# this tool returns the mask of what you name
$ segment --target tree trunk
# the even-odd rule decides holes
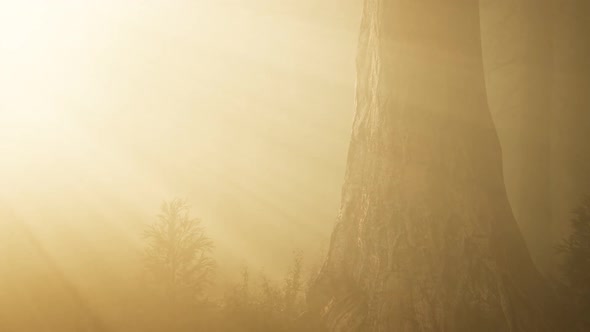
[[[545,273],[555,272],[557,266],[555,259],[555,239],[552,230],[554,221],[552,217],[551,157],[552,70],[551,19],[550,0],[481,0],[482,37],[483,51],[489,106],[497,128],[503,152],[505,181],[508,195],[516,220],[520,227],[536,264]]]
[[[572,211],[580,205],[584,196],[590,194],[590,38],[588,32],[590,28],[590,0],[553,0],[553,6],[552,10],[554,31],[553,36],[554,51],[553,88],[553,105],[552,125],[554,129],[554,134],[552,138],[552,152],[553,164],[552,168],[553,206],[554,214],[559,222],[554,225],[552,231],[556,236],[555,242],[562,238],[568,233],[569,221],[572,216]]]
[[[481,49],[478,0],[365,0],[360,36],[358,62],[357,103],[339,218],[332,236],[328,257],[309,295],[311,309],[320,312],[328,329],[335,331],[545,331],[544,283],[533,264],[511,211],[505,191],[499,142],[487,105]]]

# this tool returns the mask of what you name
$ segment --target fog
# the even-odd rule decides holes
[[[138,1],[0,0],[0,253],[0,330],[5,331],[130,331],[190,329],[199,324],[201,330],[226,330],[193,322],[176,328],[164,318],[145,319],[160,306],[145,285],[146,228],[157,222],[163,203],[182,198],[214,246],[209,254],[215,263],[205,297],[217,306],[244,280],[242,272],[247,268],[252,281],[264,276],[278,285],[293,278],[294,256],[302,259],[305,278],[312,280],[330,248],[330,238],[338,217],[357,96],[357,53],[363,1],[306,0]],[[526,134],[523,123],[536,123],[537,114],[519,113],[529,98],[542,98],[540,90],[520,98],[511,85],[549,77],[527,76],[527,53],[511,46],[532,40],[526,33],[503,41],[501,6],[482,6],[482,39],[490,112],[497,128],[502,151],[506,190],[517,222],[537,267],[547,277],[562,279],[556,246],[570,231],[569,217],[583,197],[590,162],[582,142],[588,117],[578,109],[561,116],[569,91],[563,88],[552,115],[554,129]],[[558,82],[571,82],[559,75],[571,60],[568,53],[556,54]],[[510,54],[518,54],[516,69],[496,69]],[[551,157],[538,159],[544,144],[550,145]],[[553,212],[531,212],[549,201]],[[530,177],[528,172],[544,166],[551,171]],[[536,217],[552,213],[549,221],[535,223]],[[544,178],[552,184],[530,188]],[[548,190],[547,196],[532,196],[536,190]],[[573,139],[566,135],[569,130],[581,133]],[[555,40],[569,32],[564,28]]]
[[[141,227],[157,214],[161,200],[186,196],[215,239],[220,253],[257,266],[268,265],[294,250],[327,239],[337,210],[354,99],[354,66],[357,14],[350,10],[348,17],[330,17],[329,8],[318,8],[313,4],[290,4],[298,13],[260,2],[141,2],[130,4],[115,2],[78,3],[63,1],[56,3],[5,3],[3,13],[15,17],[3,25],[2,33],[19,40],[7,45],[1,63],[14,75],[2,75],[2,150],[6,158],[2,167],[2,198],[4,208],[24,223],[39,240],[66,250],[80,237],[88,237],[98,251],[122,245],[128,255],[137,247]]]

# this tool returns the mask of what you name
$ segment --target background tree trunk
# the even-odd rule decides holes
[[[497,128],[502,148],[506,188],[516,220],[520,227],[536,264],[545,273],[555,272],[557,267],[554,247],[556,242],[553,232],[552,203],[551,144],[552,130],[551,126],[552,104],[552,31],[551,7],[549,0],[481,0],[482,42],[489,106]]]
[[[553,101],[552,124],[553,128],[552,145],[552,197],[554,216],[559,222],[554,223],[552,230],[556,242],[562,239],[569,231],[569,221],[572,216],[572,211],[580,205],[584,196],[590,194],[590,38],[588,34],[590,30],[590,1],[584,0],[567,0],[561,1],[553,0],[552,12],[554,53],[553,70],[553,87],[552,91]]]
[[[499,142],[487,105],[481,49],[478,1],[472,0],[365,0],[358,54],[357,107],[351,140],[339,219],[332,236],[329,255],[309,296],[310,306],[320,312],[330,331],[543,331],[546,327],[543,282],[533,264],[511,211],[505,191]]]
[[[590,28],[590,2],[583,0],[514,0],[482,0],[482,42],[489,104],[496,124],[503,151],[506,188],[517,220],[537,265],[546,275],[557,276],[559,271],[559,261],[554,247],[567,234],[572,211],[590,191],[590,130],[590,38],[586,35]]]

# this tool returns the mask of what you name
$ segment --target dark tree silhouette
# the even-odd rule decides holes
[[[590,328],[590,226],[590,197],[587,197],[581,205],[574,211],[574,215],[571,221],[572,232],[562,243],[559,247],[564,259],[564,273],[573,298],[576,310],[577,321],[581,328]]]
[[[282,285],[262,274],[258,283],[252,283],[248,269],[243,270],[241,281],[225,299],[224,308],[225,325],[222,330],[227,331],[286,332],[307,330],[301,320],[305,307],[303,290],[304,280],[303,255],[300,251],[296,251],[291,266],[284,279]]]
[[[166,299],[171,307],[175,307],[177,304],[195,301],[201,297],[210,280],[210,275],[214,266],[214,262],[210,256],[213,245],[212,241],[207,237],[199,219],[190,217],[190,208],[184,200],[175,199],[169,202],[164,202],[157,221],[149,226],[145,234],[148,244],[145,253],[145,266],[149,280]]]
[[[285,281],[284,290],[284,309],[287,314],[293,314],[297,307],[298,301],[299,296],[302,291],[303,287],[303,256],[302,252],[296,252],[294,259],[293,264]]]

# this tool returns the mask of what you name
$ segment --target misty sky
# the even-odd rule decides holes
[[[300,2],[283,2],[279,7],[272,1],[96,1],[80,2],[63,0],[55,2],[32,1],[2,2],[0,9],[2,37],[0,91],[0,152],[4,156],[0,168],[0,200],[4,222],[25,227],[57,261],[66,260],[72,244],[100,253],[126,245],[130,254],[139,246],[142,226],[156,217],[161,201],[177,196],[189,198],[195,216],[202,217],[218,247],[218,255],[261,267],[299,247],[314,252],[325,242],[336,218],[354,104],[355,55],[360,4]]]

